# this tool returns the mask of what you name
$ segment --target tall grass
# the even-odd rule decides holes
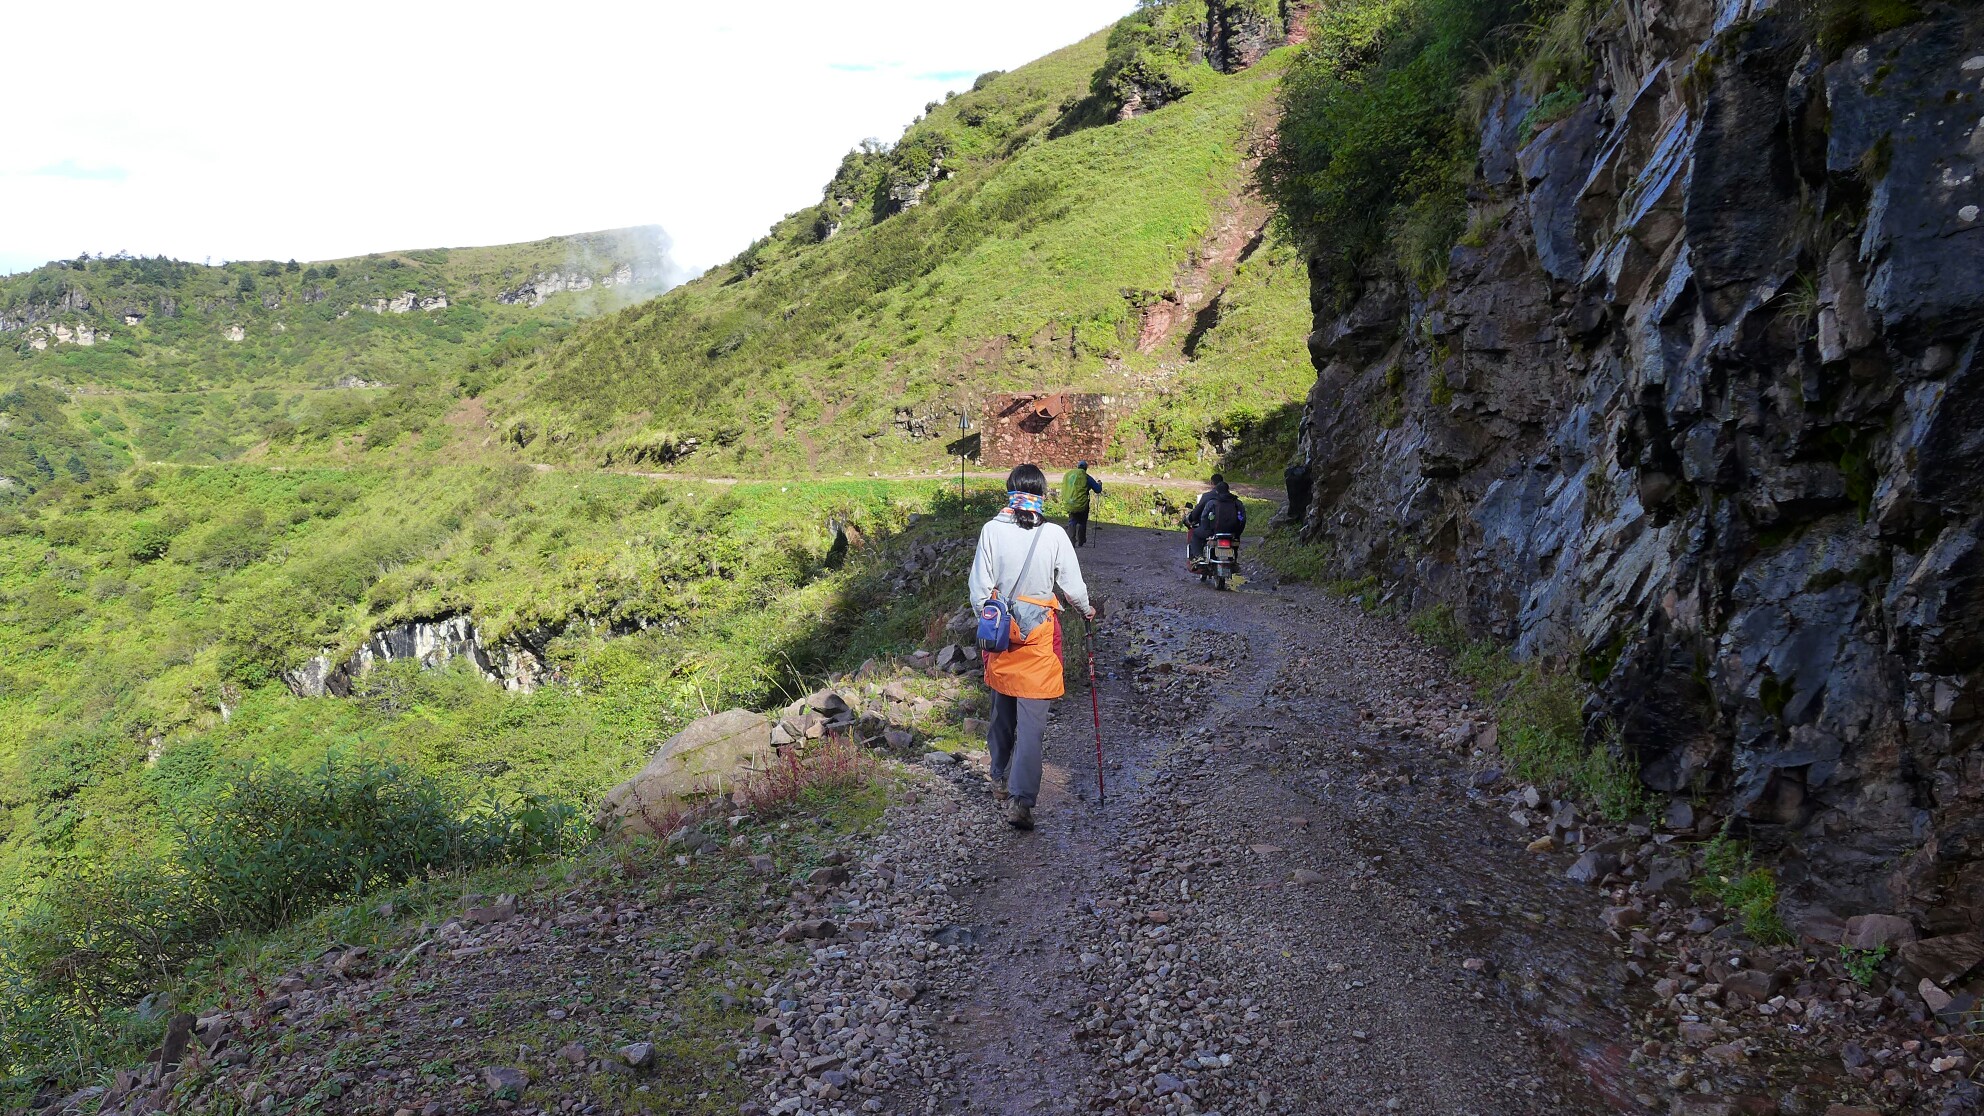
[[[1421,610],[1408,619],[1408,628],[1426,642],[1449,653],[1457,673],[1477,686],[1479,694],[1496,709],[1497,744],[1509,775],[1580,796],[1611,821],[1622,822],[1646,810],[1649,800],[1630,750],[1615,726],[1605,722],[1592,739],[1585,714],[1585,689],[1574,676],[1516,660],[1495,644],[1470,638],[1451,605],[1442,603]]]
[[[1303,541],[1298,525],[1277,525],[1270,528],[1254,551],[1255,557],[1287,581],[1301,583],[1318,583],[1327,579],[1332,568],[1330,551],[1324,545]]]
[[[400,766],[332,757],[309,771],[262,764],[239,766],[215,783],[194,810],[176,820],[177,838],[169,852],[139,862],[85,863],[66,868],[0,927],[0,1068],[43,1072],[117,1040],[122,1031],[140,1021],[134,1007],[146,993],[165,987],[192,959],[212,949],[225,934],[266,931],[336,901],[440,872],[557,855],[590,838],[574,807],[536,795],[470,800],[428,777]]]
[[[764,770],[741,781],[734,795],[745,810],[761,819],[771,819],[796,810],[819,809],[825,800],[867,785],[880,777],[881,763],[849,734],[834,734],[810,745],[795,745],[784,749],[776,760]]]

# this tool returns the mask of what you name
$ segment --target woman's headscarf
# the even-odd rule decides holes
[[[1020,491],[1008,491],[1008,506],[1015,511],[1030,511],[1035,513],[1044,514],[1044,496]]]

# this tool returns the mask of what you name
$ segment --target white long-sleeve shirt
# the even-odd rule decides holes
[[[982,609],[995,587],[1009,599],[1022,596],[1051,600],[1056,584],[1078,611],[1086,613],[1090,603],[1074,549],[1063,528],[1052,522],[1044,522],[1030,531],[1018,525],[1010,512],[1002,512],[983,526],[969,578],[969,590],[974,611]],[[1013,585],[1037,536],[1038,542],[1021,584]]]

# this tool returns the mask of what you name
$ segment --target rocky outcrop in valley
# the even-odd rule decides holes
[[[424,312],[443,310],[450,306],[445,293],[437,291],[433,296],[422,296],[413,291],[405,291],[393,298],[376,298],[366,307],[374,313],[381,314],[387,313],[402,314],[418,310]]]
[[[441,618],[400,623],[374,632],[348,657],[340,661],[327,651],[282,674],[287,687],[299,697],[349,696],[354,682],[382,663],[412,660],[429,669],[441,667],[457,659],[467,659],[481,675],[511,690],[529,693],[554,675],[545,658],[545,646],[553,632],[537,631],[491,645],[484,641],[470,616],[460,614]]]

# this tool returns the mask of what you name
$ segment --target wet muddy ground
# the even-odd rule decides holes
[[[1096,802],[1093,722],[1085,693],[1075,689],[1057,708],[1037,833],[988,829],[968,907],[980,927],[980,957],[943,1036],[967,1067],[954,1112],[1556,1113],[1664,1108],[1655,1082],[1640,1079],[1624,1044],[1634,996],[1620,983],[1616,943],[1598,932],[1591,893],[1555,877],[1504,835],[1506,808],[1472,787],[1468,770],[1425,738],[1483,715],[1439,660],[1345,602],[1260,578],[1222,594],[1182,574],[1175,534],[1110,526],[1081,555],[1091,591],[1112,602],[1097,648],[1108,803]]]

